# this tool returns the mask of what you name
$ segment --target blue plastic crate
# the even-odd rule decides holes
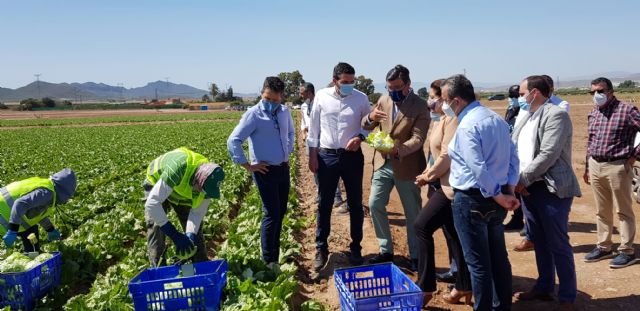
[[[181,266],[169,266],[157,268],[148,268],[132,279],[128,286],[130,292],[133,298],[135,310],[181,310],[200,311],[219,310],[222,290],[226,285],[226,275],[228,268],[226,260],[216,260],[193,264],[194,275],[186,277],[178,277],[181,272]]]
[[[0,307],[10,306],[12,310],[32,310],[39,299],[45,296],[50,289],[59,285],[62,259],[59,252],[52,253],[53,257],[41,264],[27,271],[21,272],[0,274]]]
[[[423,300],[423,295],[421,289],[405,274],[396,266],[390,262],[385,264],[362,266],[344,269],[339,269],[334,272],[335,281],[339,294],[341,310],[357,311],[384,310],[421,311]]]

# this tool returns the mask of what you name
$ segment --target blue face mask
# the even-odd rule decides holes
[[[263,99],[262,101],[263,101],[268,111],[273,112],[281,105],[279,103],[271,102],[267,100]]]
[[[344,96],[348,96],[352,94],[353,93],[354,85],[356,84],[340,84],[340,94]]]
[[[396,102],[402,102],[406,97],[403,93],[403,91],[401,90],[396,90],[392,91],[389,91],[389,95],[395,103]]]
[[[526,96],[520,96],[518,99],[518,104],[521,110],[525,111],[529,111],[530,109],[530,103],[526,101]]]
[[[432,121],[440,121],[440,115],[434,112],[430,112],[430,117]]]

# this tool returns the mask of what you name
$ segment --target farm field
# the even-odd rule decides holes
[[[329,239],[331,255],[327,267],[318,274],[313,272],[315,225],[315,186],[308,168],[304,146],[298,137],[296,154],[292,159],[292,189],[289,200],[289,213],[284,225],[282,237],[283,256],[280,267],[267,267],[260,261],[259,228],[262,213],[259,196],[248,174],[240,167],[232,165],[226,151],[226,139],[242,113],[162,113],[142,115],[101,115],[41,118],[0,118],[0,135],[3,146],[0,150],[0,185],[32,176],[47,176],[63,167],[72,167],[78,173],[79,185],[77,195],[56,214],[54,221],[64,235],[61,242],[43,244],[46,251],[61,250],[64,260],[62,286],[39,303],[40,310],[133,310],[126,285],[137,273],[147,267],[143,207],[141,183],[148,163],[159,154],[181,146],[191,148],[223,166],[226,174],[221,200],[213,200],[203,224],[210,258],[226,258],[230,264],[223,310],[321,310],[319,303],[330,310],[339,310],[339,302],[333,278],[333,269],[348,266],[347,258],[342,252],[348,250],[349,234],[347,216],[333,215],[332,232]],[[606,261],[588,264],[581,260],[595,245],[595,210],[592,191],[580,179],[583,196],[575,199],[570,217],[570,234],[575,256],[578,280],[578,306],[582,310],[633,310],[640,302],[639,292],[640,264],[617,271],[609,269]],[[571,104],[571,116],[574,128],[574,169],[578,177],[582,175],[586,145],[586,116],[592,107],[589,95],[564,96]],[[527,290],[537,278],[534,252],[518,253],[510,250],[522,240],[516,232],[510,232],[505,234],[514,276],[514,291]],[[408,270],[405,223],[399,198],[394,190],[388,207],[396,251],[395,261],[413,280],[417,276]],[[377,244],[370,217],[365,215],[363,254],[368,259],[377,253]],[[449,264],[443,234],[436,233],[436,265],[442,273]],[[372,152],[364,143],[365,167],[363,204],[367,204],[372,172],[371,162]],[[430,304],[432,310],[470,310],[469,306],[448,306],[439,296],[447,290],[445,284],[439,284],[440,293]],[[514,303],[513,310],[537,310],[554,307],[552,303],[544,302]],[[483,102],[500,114],[504,114],[506,101]],[[633,100],[633,94],[627,98],[621,93],[620,99]]]

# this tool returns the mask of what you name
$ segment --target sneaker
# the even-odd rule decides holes
[[[345,204],[335,209],[335,213],[340,215],[344,215],[349,214],[349,210],[347,205]]]
[[[315,257],[314,263],[314,267],[315,271],[319,271],[323,268],[324,268],[327,262],[328,258],[328,251],[318,250]]]
[[[638,260],[635,256],[635,254],[633,254],[619,253],[615,258],[611,260],[609,264],[610,268],[621,268],[629,266],[635,264]]]
[[[457,273],[453,273],[449,271],[445,273],[437,273],[436,276],[436,280],[440,282],[447,283],[456,283]]]
[[[389,253],[381,253],[376,256],[368,260],[368,263],[371,264],[378,264],[382,263],[391,262],[393,261],[393,254]]]
[[[349,259],[349,263],[353,266],[358,266],[363,264],[364,263],[364,259],[362,256],[360,251],[354,252],[355,251],[351,251],[348,258]]]
[[[596,248],[587,254],[584,259],[584,262],[595,262],[606,259],[612,258],[615,256],[613,252],[614,251],[606,251],[603,249],[596,247]]]

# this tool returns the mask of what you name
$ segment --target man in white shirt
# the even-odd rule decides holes
[[[338,63],[333,69],[333,87],[328,87],[317,92],[311,112],[307,142],[310,149],[309,167],[312,172],[318,174],[320,195],[320,202],[317,214],[316,246],[317,250],[314,265],[316,271],[321,270],[326,264],[328,257],[328,237],[330,232],[331,216],[331,208],[336,187],[340,178],[343,180],[347,194],[347,202],[349,210],[350,220],[351,240],[349,261],[355,266],[363,263],[360,243],[363,236],[362,230],[364,215],[362,205],[362,191],[364,159],[360,146],[367,133],[361,127],[361,119],[370,113],[370,106],[367,96],[358,90],[354,90],[355,80],[355,69],[347,63]]]
[[[313,102],[315,97],[315,86],[311,83],[307,82],[299,87],[299,95],[304,101],[301,106],[301,111],[302,115],[300,127],[303,135],[303,138],[305,141],[308,134],[311,111],[313,106]],[[343,202],[341,194],[340,184],[338,183],[335,194],[334,203],[334,207],[340,206]],[[317,174],[314,174],[314,179],[315,183],[318,188],[318,191],[316,199],[316,203],[319,203],[320,198],[320,194],[318,184],[319,184]],[[341,213],[348,213],[347,208],[340,210]],[[307,151],[307,155],[309,154]]]

